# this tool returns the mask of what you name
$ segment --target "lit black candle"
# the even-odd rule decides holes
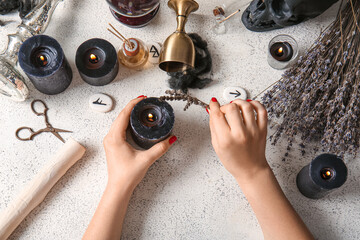
[[[338,188],[344,184],[347,178],[347,168],[342,159],[332,154],[322,154],[315,158],[310,164],[306,166],[298,173],[296,181],[298,188],[303,195],[309,198],[316,199],[322,198],[329,193],[332,189]]]
[[[117,57],[117,53],[113,45],[104,39],[95,38],[87,41],[81,44],[77,50],[76,55],[76,65],[81,76],[84,81],[91,85],[98,86],[102,86],[108,84],[114,80],[117,75],[119,68]]]
[[[272,57],[278,61],[285,62],[290,61],[293,55],[293,49],[290,43],[286,42],[276,42],[270,46],[270,50],[269,50]]]
[[[165,101],[161,101],[157,98],[148,98],[141,101],[133,108],[130,119],[131,133],[135,142],[141,147],[145,149],[148,149],[157,143],[164,140],[169,137],[173,128],[175,120],[174,112],[171,106]]]
[[[18,54],[20,66],[34,85],[36,89],[45,94],[51,95],[63,92],[70,84],[72,80],[72,71],[69,64],[59,43],[54,39],[45,35],[36,35],[26,40],[21,46]]]

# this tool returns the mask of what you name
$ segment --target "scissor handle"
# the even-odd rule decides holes
[[[28,141],[32,140],[33,137],[38,134],[38,132],[34,132],[32,128],[28,127],[22,127],[18,129],[17,129],[15,134],[17,139],[23,141]],[[25,138],[22,138],[19,133],[25,130],[26,130],[30,132],[30,133],[29,137]]]
[[[37,100],[33,100],[31,103],[31,108],[34,113],[38,116],[46,116],[46,115],[48,108],[46,104],[42,100],[36,99]],[[35,109],[35,104],[38,102],[42,104],[44,108],[43,112],[37,112]]]

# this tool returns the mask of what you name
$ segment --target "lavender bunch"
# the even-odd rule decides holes
[[[324,31],[304,56],[300,57],[296,65],[286,71],[281,79],[267,92],[263,95],[262,100],[268,111],[270,119],[280,117],[282,122],[278,125],[274,134],[270,137],[273,144],[277,143],[281,136],[285,134],[288,139],[288,151],[292,147],[296,134],[301,137],[300,146],[304,155],[306,145],[311,141],[319,142],[323,151],[330,152],[343,156],[347,153],[356,155],[359,147],[360,135],[360,0],[348,0],[345,7],[339,11],[335,21]]]
[[[164,92],[170,96],[162,96],[158,98],[162,101],[186,101],[187,103],[184,108],[184,111],[186,111],[192,104],[197,105],[199,105],[204,108],[209,108],[209,105],[194,97],[190,96],[190,95],[185,93],[181,90],[167,90]]]

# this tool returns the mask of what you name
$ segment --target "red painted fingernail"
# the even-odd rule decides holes
[[[214,96],[211,100],[213,102],[217,102],[217,100]]]
[[[172,136],[169,140],[169,144],[171,145],[177,141],[177,137],[176,136]]]
[[[209,114],[209,110],[206,108],[205,108],[207,113]]]
[[[250,99],[245,100],[248,102],[249,102],[253,101]]]
[[[145,95],[141,95],[136,98],[146,98],[146,96]]]
[[[232,103],[233,103],[233,101],[229,102]]]

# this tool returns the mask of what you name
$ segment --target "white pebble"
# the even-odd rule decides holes
[[[89,105],[91,109],[97,112],[105,113],[111,111],[113,107],[113,102],[112,98],[107,95],[99,93],[92,95],[89,99]]]
[[[149,53],[148,61],[153,64],[158,64],[159,62],[160,53],[161,49],[161,44],[156,42],[151,42],[151,43],[147,45]]]
[[[240,87],[228,87],[224,89],[223,94],[224,99],[229,102],[233,101],[237,99],[247,100],[247,94],[246,90]]]

